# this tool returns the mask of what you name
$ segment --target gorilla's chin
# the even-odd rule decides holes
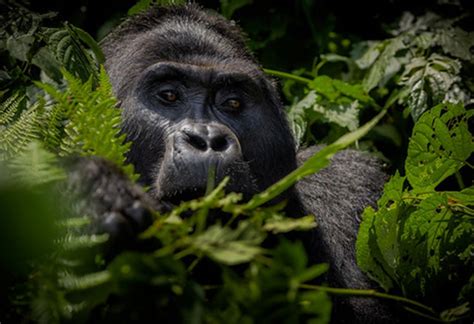
[[[150,193],[156,198],[162,201],[177,205],[182,202],[202,197],[206,194],[206,190],[215,188],[224,178],[229,177],[229,181],[225,188],[225,192],[229,193],[232,192],[242,193],[244,201],[250,199],[254,194],[258,192],[258,187],[249,167],[248,163],[241,161],[235,161],[228,165],[222,165],[218,163],[198,163],[182,165],[183,164],[169,163],[165,161],[159,171],[153,188]]]

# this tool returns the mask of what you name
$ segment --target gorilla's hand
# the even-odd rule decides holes
[[[144,245],[151,246],[150,242],[143,242],[137,239],[139,233],[143,232],[153,222],[152,213],[153,209],[163,211],[165,207],[150,199],[141,187],[132,183],[121,170],[111,163],[103,159],[97,158],[77,158],[71,163],[67,186],[67,192],[71,195],[76,211],[81,214],[85,214],[91,218],[90,232],[97,233],[109,233],[109,239],[105,249],[105,255],[110,258],[123,249],[131,249],[140,248]]]

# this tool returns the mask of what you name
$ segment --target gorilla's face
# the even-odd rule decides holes
[[[192,198],[203,194],[209,178],[214,176],[215,184],[228,175],[231,180],[226,190],[241,192],[249,196],[269,186],[296,167],[295,148],[285,115],[274,86],[245,48],[240,33],[232,24],[218,16],[205,14],[191,5],[183,7],[160,8],[135,18],[114,34],[105,42],[106,64],[115,92],[121,103],[124,119],[124,130],[133,144],[128,157],[140,174],[143,183],[152,187],[152,193],[161,200],[179,201],[184,198]]]
[[[125,122],[127,133],[132,134],[133,146],[130,158],[144,177],[145,181],[152,185],[154,195],[161,199],[178,202],[182,199],[191,198],[203,195],[210,176],[217,183],[227,176],[231,177],[227,190],[240,192],[250,195],[264,188],[292,169],[286,162],[292,157],[292,142],[287,140],[291,135],[286,133],[278,112],[267,100],[268,92],[266,80],[249,76],[254,74],[237,65],[221,67],[170,62],[160,62],[147,67],[137,80],[133,93],[125,103]]]

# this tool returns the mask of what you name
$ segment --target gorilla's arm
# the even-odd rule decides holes
[[[332,159],[331,164],[320,172],[305,178],[295,186],[305,213],[315,215],[318,225],[314,233],[313,241],[311,249],[317,262],[326,262],[330,264],[327,280],[330,286],[337,287],[367,289],[378,287],[357,267],[355,255],[355,243],[361,215],[366,206],[375,206],[377,200],[380,196],[387,176],[380,161],[370,155],[354,150],[345,150],[336,154]],[[342,297],[334,305],[333,316],[337,317],[336,322],[364,323],[379,322],[391,322],[390,311],[376,299]],[[299,152],[298,157],[299,165],[322,148],[318,146],[309,148]]]

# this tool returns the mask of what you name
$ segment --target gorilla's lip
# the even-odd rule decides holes
[[[160,201],[170,203],[176,206],[183,202],[199,198],[204,197],[209,187],[214,189],[225,177],[229,177],[229,181],[224,189],[225,193],[234,192],[242,193],[244,200],[247,199],[258,191],[257,185],[250,171],[248,163],[236,160],[230,164],[212,163],[207,162],[183,164],[175,163],[163,163],[161,167],[154,185],[153,195]],[[210,165],[215,165],[216,170],[210,173]],[[212,184],[208,183],[213,179]]]
[[[181,188],[168,192],[161,192],[158,198],[162,201],[170,203],[175,206],[177,206],[183,202],[184,202],[200,198],[204,196],[206,192],[205,188],[197,187],[190,187],[186,188]]]

